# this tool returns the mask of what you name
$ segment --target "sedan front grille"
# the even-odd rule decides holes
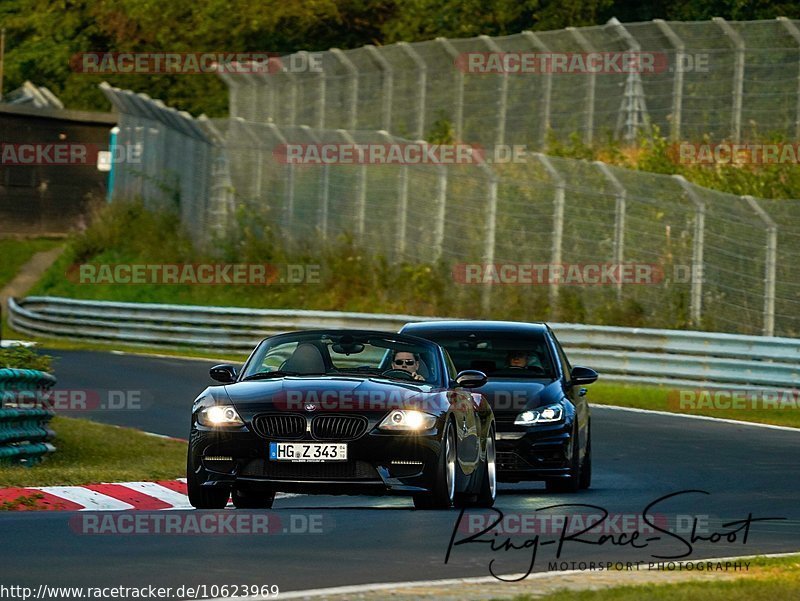
[[[313,437],[318,440],[353,440],[360,437],[366,432],[368,425],[368,420],[362,416],[321,415],[313,418],[311,425],[311,432]]]
[[[306,419],[304,415],[290,414],[266,414],[255,416],[252,421],[253,427],[257,434],[265,438],[278,439],[298,439],[304,437],[306,430]]]

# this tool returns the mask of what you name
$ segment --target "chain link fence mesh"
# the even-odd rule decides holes
[[[577,134],[585,143],[610,138],[632,140],[638,130],[654,125],[674,140],[696,139],[705,135],[720,140],[746,141],[768,136],[797,137],[800,133],[800,22],[781,18],[769,21],[731,22],[719,18],[701,22],[666,22],[658,20],[624,25],[612,18],[606,25],[554,31],[529,32],[493,38],[445,39],[317,53],[320,70],[295,72],[288,64],[310,64],[293,55],[282,57],[283,68],[277,74],[227,74],[223,76],[231,91],[230,114],[251,121],[310,125],[318,128],[384,130],[408,139],[428,138],[437,122],[452,125],[457,140],[478,144],[525,144],[531,149],[544,149],[550,136],[563,140]],[[604,58],[627,52],[648,55],[654,66],[620,70],[603,62],[595,73],[590,69],[562,72],[557,68],[533,73],[480,72],[469,67],[468,57],[485,53],[546,56],[603,53]]]
[[[800,337],[800,200],[753,199],[702,188],[679,178],[539,154],[549,135],[620,136],[651,123],[676,139],[706,135],[726,139],[766,133],[789,140],[798,133],[800,37],[792,21],[729,23],[715,22],[616,24],[556,32],[526,33],[499,38],[451,39],[322,53],[322,73],[228,75],[232,118],[219,120],[195,119],[141,95],[104,86],[104,91],[121,115],[119,142],[142,146],[141,164],[117,164],[114,198],[140,197],[153,206],[177,202],[183,222],[200,244],[209,244],[217,236],[236,235],[237,216],[263,217],[287,248],[314,252],[346,237],[362,250],[393,262],[443,264],[453,271],[447,285],[473,315],[502,317],[507,306],[527,306],[539,316],[557,320],[566,306],[584,322],[615,323],[614,310],[638,314],[648,325]],[[636,79],[627,74],[476,75],[454,68],[454,61],[467,52],[557,52],[616,51],[636,49],[665,52],[668,66],[707,54],[709,72],[669,69]],[[486,147],[502,144],[525,144],[524,162],[491,165],[480,160],[445,164],[304,164],[285,160],[287,145],[415,145],[442,121],[454,128],[455,138]],[[467,285],[459,277],[466,265],[576,265],[623,263],[655,266],[661,278],[647,285],[591,286]]]

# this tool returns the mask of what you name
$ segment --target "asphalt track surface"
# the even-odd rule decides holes
[[[591,490],[574,495],[547,494],[539,483],[502,484],[496,507],[505,514],[508,532],[490,531],[480,537],[499,545],[508,537],[519,549],[493,551],[489,542],[453,545],[448,564],[444,561],[459,512],[414,511],[410,500],[402,497],[300,496],[278,499],[267,519],[279,526],[274,534],[83,534],[76,525],[76,512],[0,512],[0,563],[4,584],[78,586],[161,586],[242,584],[277,585],[284,591],[376,582],[394,582],[490,575],[490,561],[496,575],[528,572],[534,547],[538,549],[533,571],[547,570],[556,555],[560,530],[551,524],[534,545],[537,530],[520,526],[519,517],[568,514],[574,528],[582,517],[606,509],[608,528],[579,536],[587,542],[565,540],[558,561],[567,569],[572,562],[665,562],[652,556],[692,559],[797,551],[800,547],[800,433],[594,407],[593,412],[594,481]],[[58,389],[142,390],[142,409],[81,412],[82,417],[182,438],[187,436],[190,401],[207,385],[210,362],[74,351],[50,351],[57,358]],[[697,534],[729,533],[743,525],[722,525],[749,518],[786,518],[751,523],[745,543],[743,527],[732,540],[682,542],[676,536],[689,540],[692,515],[699,518]],[[638,517],[650,503],[663,496],[687,490],[706,491],[681,494],[661,502],[649,511],[656,523],[676,530],[673,535],[651,530]],[[469,537],[469,515],[455,534],[454,543]],[[561,503],[596,506],[543,509]],[[596,545],[603,533],[615,535],[615,539]],[[630,544],[632,530],[641,530],[641,536]],[[199,512],[175,511],[176,516]]]

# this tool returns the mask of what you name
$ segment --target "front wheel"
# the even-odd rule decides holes
[[[497,488],[496,467],[495,432],[493,426],[487,437],[486,445],[486,457],[484,471],[480,489],[475,502],[476,507],[490,508],[495,504]]]
[[[451,422],[448,420],[443,437],[443,447],[439,457],[436,482],[431,493],[419,494],[414,496],[414,504],[416,509],[448,509],[452,507],[455,495],[456,473],[457,453],[455,435]]]
[[[584,460],[581,469],[579,482],[579,489],[589,489],[591,485],[592,474],[591,451],[591,428],[590,425],[587,429],[587,440]]]

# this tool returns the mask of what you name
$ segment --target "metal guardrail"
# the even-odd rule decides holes
[[[9,299],[9,324],[18,331],[33,335],[53,336],[148,346],[185,346],[229,352],[249,352],[262,337],[281,332],[311,328],[357,328],[396,331],[408,322],[445,319],[418,316],[299,310],[232,308],[78,300],[54,297],[29,297],[21,300]],[[588,365],[598,370],[604,379],[687,386],[696,385],[726,387],[747,385],[772,388],[800,388],[800,339],[751,336],[716,333],[553,323],[552,327],[574,363]]]
[[[40,462],[46,455],[55,451],[55,447],[50,441],[55,437],[55,433],[48,425],[55,412],[45,407],[17,407],[17,401],[22,393],[40,393],[51,388],[57,382],[52,375],[36,370],[2,368],[0,372],[0,463],[22,463],[30,465]]]

